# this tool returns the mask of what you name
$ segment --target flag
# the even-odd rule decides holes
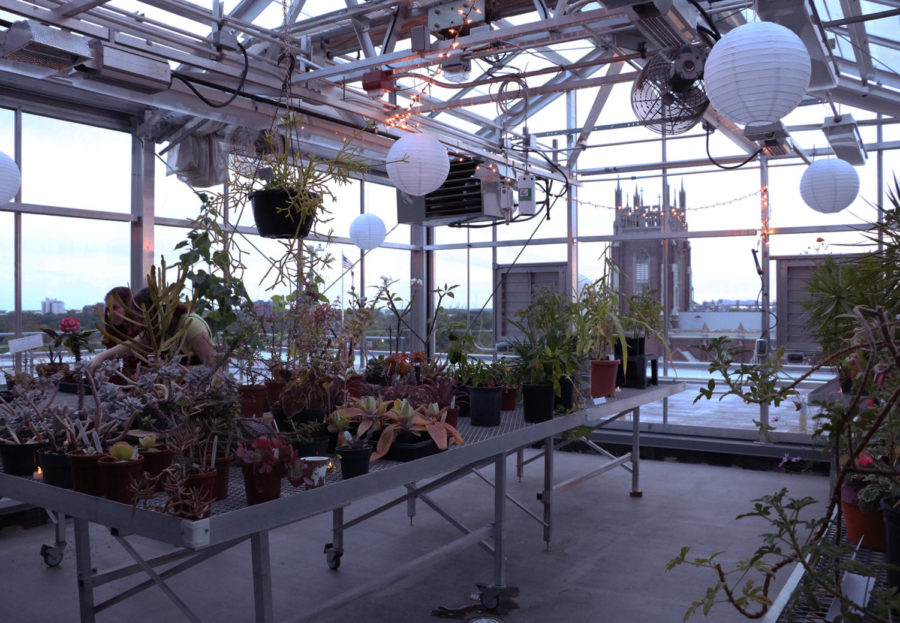
[[[343,252],[342,253],[342,265],[344,270],[352,270],[353,266],[353,263],[345,256]]]

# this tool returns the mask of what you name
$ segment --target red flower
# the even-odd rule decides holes
[[[859,455],[858,459],[858,463],[860,467],[865,467],[874,463],[874,460],[869,454],[868,448]]]
[[[59,330],[66,333],[72,333],[77,332],[80,328],[80,322],[77,318],[69,316],[71,317],[66,317],[61,320],[58,326]]]
[[[822,237],[817,237],[816,240],[817,243],[821,243],[824,242],[824,238]]]

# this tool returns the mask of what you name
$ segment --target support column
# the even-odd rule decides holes
[[[566,194],[567,236],[567,258],[566,287],[570,297],[578,297],[578,200],[577,189],[576,185],[570,185]],[[567,128],[574,129],[577,123],[577,91],[566,91],[566,104]],[[576,135],[570,132],[566,136],[568,154],[575,147]],[[554,159],[558,153],[554,151]],[[572,175],[571,169],[567,174]]]
[[[76,517],[73,519],[75,540],[80,622],[85,623],[91,623],[95,621],[93,583],[94,572],[92,568],[89,529],[89,522],[85,519]]]
[[[760,268],[762,272],[761,279],[761,332],[760,339],[764,341],[766,354],[770,349],[770,304],[769,253],[769,229],[770,215],[768,179],[768,157],[764,154],[760,154],[759,159],[760,164],[761,230]],[[769,423],[769,404],[760,404],[760,425],[765,430]]]
[[[431,291],[434,287],[433,280],[432,252],[425,250],[425,245],[430,243],[432,236],[432,231],[430,227],[412,225],[410,229],[411,233],[411,244],[415,247],[410,256],[410,278],[420,280],[421,284],[415,294],[408,322],[418,336],[425,340],[426,335],[427,319],[433,306]],[[405,350],[410,352],[418,350],[425,351],[429,356],[433,351],[433,344],[426,344],[411,334],[410,342]],[[413,295],[413,290],[411,285],[410,294]]]
[[[131,228],[131,258],[130,281],[131,288],[136,291],[146,286],[146,278],[154,262],[154,249],[155,197],[154,189],[155,173],[155,162],[154,143],[133,135],[132,140]]]
[[[15,337],[23,337],[22,292],[23,277],[22,238],[22,213],[17,210],[13,214],[14,222],[13,240],[14,272],[14,331]],[[14,112],[14,151],[13,158],[21,172],[22,166],[22,113],[21,108],[16,108]],[[22,353],[15,353],[14,366],[15,371],[22,371]],[[14,198],[16,202],[21,203],[21,187]]]
[[[260,623],[270,623],[274,620],[271,579],[272,581],[269,546],[269,536],[267,531],[251,534],[251,550],[254,596],[255,622]]]

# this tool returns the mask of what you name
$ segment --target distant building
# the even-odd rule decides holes
[[[41,304],[41,310],[43,314],[60,314],[65,313],[66,309],[64,303],[59,300],[46,298]]]
[[[662,206],[645,205],[637,188],[631,202],[623,200],[622,188],[617,184],[615,195],[616,214],[614,224],[614,236],[626,238],[617,240],[612,245],[611,258],[620,270],[618,289],[627,295],[647,290],[663,291],[662,280],[664,267],[669,267],[666,288],[666,299],[674,322],[680,313],[691,309],[692,292],[691,279],[691,248],[689,240],[669,240],[667,246],[660,240],[627,239],[629,235],[638,235],[642,233],[687,232],[686,211],[686,193],[682,187],[678,194],[678,205],[670,208],[664,219]]]
[[[677,205],[670,206],[665,216],[663,206],[646,205],[637,189],[631,198],[624,199],[621,187],[617,184],[615,195],[616,216],[614,223],[614,233],[618,238],[611,246],[611,258],[620,269],[618,288],[625,296],[646,290],[663,291],[663,273],[667,273],[666,298],[670,312],[667,331],[673,361],[705,361],[708,357],[695,346],[707,343],[713,337],[726,336],[735,345],[751,351],[760,332],[761,316],[756,301],[725,299],[697,304],[693,302],[693,294],[690,240],[684,239],[670,239],[667,246],[660,239],[640,239],[641,233],[688,232],[686,192],[683,187],[678,191]],[[663,349],[657,344],[647,344],[647,352],[662,353]],[[739,357],[737,361],[749,361],[752,353]]]

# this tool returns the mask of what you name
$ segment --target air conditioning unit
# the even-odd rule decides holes
[[[606,8],[618,8],[629,6],[635,15],[634,27],[611,33],[615,42],[631,49],[638,49],[640,42],[649,42],[651,46],[660,48],[679,47],[694,40],[696,24],[703,22],[699,12],[685,0],[654,0],[650,1],[618,0],[608,0],[603,3]]]
[[[824,121],[822,130],[836,156],[855,166],[865,165],[867,158],[867,154],[856,123],[852,115],[845,113],[839,116],[827,117]]]
[[[453,158],[447,179],[440,188],[423,196],[414,197],[397,190],[398,222],[408,224],[419,224],[431,226],[487,221],[505,220],[512,215],[514,208],[513,198],[514,188],[507,181],[486,181],[476,176],[476,170],[480,162],[470,158]]]

